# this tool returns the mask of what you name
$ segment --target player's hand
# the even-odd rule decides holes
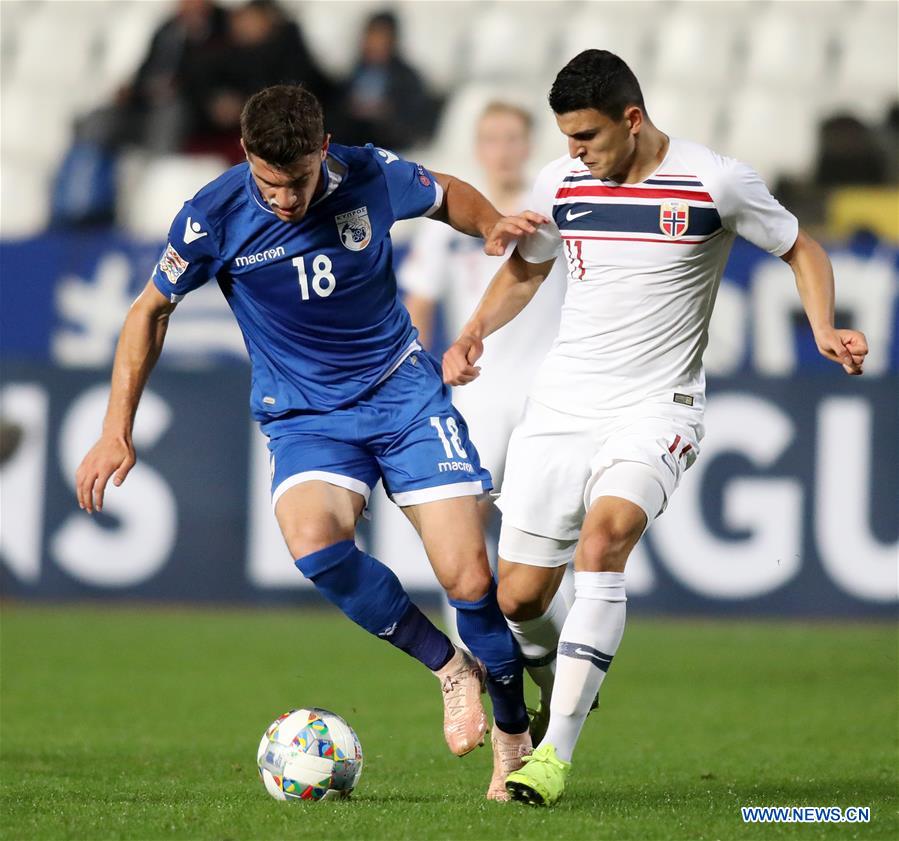
[[[498,220],[485,238],[484,252],[491,256],[503,256],[509,244],[515,240],[536,232],[539,225],[548,223],[550,220],[546,217],[533,211],[525,210],[518,214],[504,217]]]
[[[85,457],[76,472],[76,493],[80,508],[90,513],[102,510],[105,490],[109,479],[113,476],[113,484],[120,486],[136,462],[135,451],[131,442],[115,436],[102,436]]]
[[[868,352],[867,342],[863,333],[853,330],[832,328],[815,336],[818,349],[821,354],[828,359],[842,365],[845,372],[851,375],[861,375],[863,371],[863,361]]]
[[[455,386],[468,384],[479,376],[481,368],[473,364],[483,355],[483,342],[475,336],[466,334],[459,337],[444,354],[442,362],[444,383]]]

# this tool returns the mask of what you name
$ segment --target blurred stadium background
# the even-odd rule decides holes
[[[738,241],[723,281],[706,356],[710,398],[703,455],[628,567],[633,606],[663,612],[861,617],[894,615],[899,592],[896,539],[899,528],[899,309],[899,91],[897,87],[897,2],[873,0],[810,2],[343,2],[222,3],[217,18],[221,38],[207,66],[184,71],[182,40],[153,39],[199,4],[155,0],[1,0],[0,5],[0,329],[2,420],[0,579],[4,595],[25,599],[105,597],[244,602],[312,598],[283,547],[268,503],[268,470],[263,442],[246,412],[248,369],[239,333],[217,288],[206,286],[179,307],[134,431],[140,460],[125,486],[110,493],[106,513],[91,521],[77,509],[71,487],[74,468],[99,431],[115,340],[128,303],[146,281],[179,204],[234,160],[233,107],[249,91],[215,73],[242,67],[233,56],[263,55],[273,31],[309,48],[301,64],[271,70],[319,88],[338,141],[363,131],[430,167],[478,180],[471,153],[473,125],[485,103],[498,98],[525,105],[535,115],[533,170],[566,151],[545,101],[554,73],[587,46],[607,48],[625,57],[642,81],[649,114],[663,131],[699,141],[755,165],[778,195],[829,248],[836,271],[840,323],[866,331],[872,349],[864,378],[850,380],[817,357],[789,272],[783,264]],[[360,39],[371,16],[387,10],[397,25],[398,53],[414,74],[418,121],[393,143],[385,139],[396,125],[364,124],[346,103],[359,67]],[[435,581],[402,519],[386,515],[382,496],[360,538],[394,567],[411,589],[437,597]],[[148,55],[171,71],[162,99],[181,116],[160,141],[161,113],[134,99],[136,74],[146,73]],[[398,261],[415,225],[396,229]],[[192,111],[206,115],[204,125],[183,121]]]

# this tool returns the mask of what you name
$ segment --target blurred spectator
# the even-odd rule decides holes
[[[227,16],[223,9],[209,0],[178,0],[174,15],[163,23],[152,37],[148,51],[133,80],[119,90],[114,103],[96,110],[80,120],[76,126],[76,140],[98,144],[106,148],[114,148],[124,144],[136,144],[158,153],[172,152],[179,149],[187,130],[188,115],[182,93],[185,78],[192,74],[192,68],[218,49],[226,37]]]
[[[239,143],[239,117],[245,101],[260,89],[280,83],[302,83],[318,96],[327,112],[332,93],[332,85],[319,68],[307,48],[297,23],[288,19],[275,0],[251,0],[246,4],[230,10],[228,25],[228,39],[222,47],[195,64],[186,80],[185,92],[190,104],[192,130],[187,151],[216,152],[236,163],[244,158]]]
[[[394,149],[405,149],[430,138],[436,121],[437,105],[429,95],[422,77],[398,53],[398,20],[392,12],[381,12],[371,17],[365,25],[360,45],[360,55],[353,72],[343,87],[339,119],[331,124],[338,141],[352,145],[359,145],[369,142]]]
[[[114,102],[94,110],[76,122],[73,143],[64,156],[54,182],[51,204],[51,223],[57,226],[74,226],[111,223],[115,217],[116,193],[115,161],[121,146],[136,145],[158,154],[178,151],[189,131],[190,115],[183,92],[185,80],[192,75],[191,68],[216,51],[226,36],[226,13],[209,0],[178,0],[174,15],[162,24],[152,37],[148,51],[132,81],[117,92]]]
[[[875,185],[885,183],[887,174],[886,156],[874,129],[850,115],[837,115],[823,121],[819,130],[819,141],[815,180],[818,185],[828,187],[848,185]]]

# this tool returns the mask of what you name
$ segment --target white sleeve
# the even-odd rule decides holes
[[[443,223],[432,221],[418,222],[419,227],[412,240],[409,252],[399,268],[397,279],[399,287],[408,294],[414,294],[432,301],[437,301],[442,298],[446,290],[450,260],[449,247],[452,229]]]
[[[554,202],[556,191],[561,180],[560,171],[560,163],[570,165],[570,159],[560,160],[548,164],[539,174],[525,208],[541,214],[552,220],[548,223],[540,226],[536,232],[518,241],[517,250],[524,259],[531,263],[543,263],[556,257],[561,247],[561,235],[553,217]]]
[[[762,249],[776,256],[782,256],[795,244],[798,234],[798,220],[773,197],[759,174],[748,165],[732,159],[723,159],[725,166],[720,172],[714,189],[710,190],[722,220],[723,227],[732,231]]]

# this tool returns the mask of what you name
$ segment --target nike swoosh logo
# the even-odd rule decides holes
[[[608,655],[596,649],[573,643],[567,642],[559,642],[558,655],[587,660],[602,671],[606,673],[613,659],[613,655]]]
[[[184,236],[183,238],[185,243],[189,244],[208,235],[208,232],[202,231],[200,223],[192,221],[189,216],[186,221]]]
[[[579,655],[588,657],[592,659],[601,659],[599,655],[593,650],[585,650],[580,648],[576,648],[575,653]]]
[[[566,214],[566,220],[571,221],[589,214],[593,211],[590,210],[584,211],[585,212],[573,213],[569,209]]]

